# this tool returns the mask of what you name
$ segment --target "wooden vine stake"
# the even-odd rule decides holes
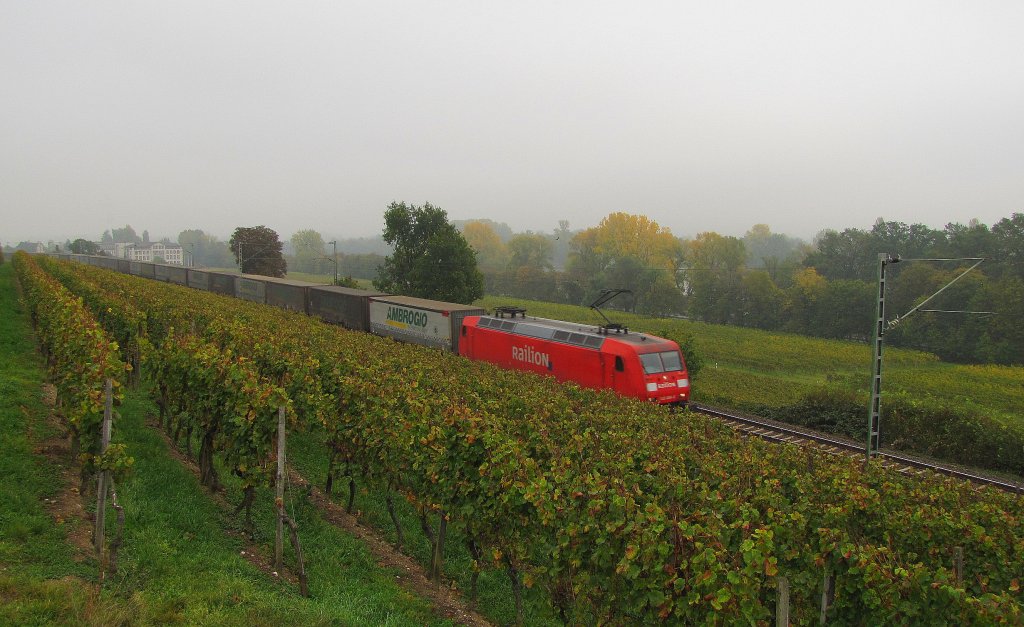
[[[275,550],[275,568],[280,572],[283,566],[284,520],[285,516],[284,503],[285,447],[285,406],[280,406],[278,412],[277,470],[276,481],[276,494],[277,520]]]
[[[102,570],[105,529],[106,497],[107,490],[106,471],[101,469],[97,477],[97,499],[94,538],[94,545]],[[105,403],[101,434],[100,456],[104,454],[108,448],[111,436],[112,408],[112,380],[108,378],[105,382]]]
[[[276,489],[277,525],[275,547],[275,567],[278,572],[283,572],[283,559],[284,529],[286,525],[289,529],[291,543],[296,555],[298,576],[300,585],[300,592],[303,597],[309,596],[307,575],[304,566],[304,560],[298,536],[298,527],[294,520],[286,515],[284,505],[284,493],[286,454],[285,419],[286,413],[286,406],[280,406],[278,412],[278,439],[277,446],[278,460],[276,482]]]
[[[117,526],[115,534],[109,546],[108,553],[108,565],[109,571],[112,575],[117,573],[118,555],[119,550],[123,542],[123,534],[125,519],[124,508],[118,502],[117,490],[112,478],[110,481],[111,505],[117,511]]]
[[[790,621],[790,592],[788,578],[779,576],[777,579],[777,594],[776,617],[776,623],[777,627],[789,627]]]
[[[962,546],[956,546],[954,549],[954,569],[957,588],[963,588],[964,572],[964,552]]]
[[[828,612],[834,602],[835,586],[835,582],[834,575],[830,573],[827,564],[823,576],[821,602],[820,607],[819,624],[826,625]]]
[[[298,529],[297,525],[289,516],[284,516],[283,521],[289,527],[292,546],[296,554],[298,575],[300,586],[300,592],[303,597],[309,597],[308,584],[308,579],[304,567],[304,560],[300,544],[297,533]]]

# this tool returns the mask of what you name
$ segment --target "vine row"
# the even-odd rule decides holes
[[[568,622],[761,622],[773,617],[777,576],[785,576],[792,587],[793,620],[817,621],[823,595],[829,620],[896,622],[943,620],[970,623],[1021,621],[1020,573],[1024,571],[1024,507],[1018,498],[937,478],[912,481],[880,468],[742,438],[706,417],[664,409],[421,348],[325,325],[314,319],[208,293],[50,260],[46,268],[67,282],[91,286],[97,306],[135,308],[145,314],[142,360],[143,371],[156,382],[161,404],[178,416],[221,416],[212,438],[237,469],[261,476],[272,422],[271,404],[289,402],[293,428],[325,430],[330,450],[330,477],[349,477],[352,498],[355,481],[374,478],[415,505],[435,549],[434,570],[442,570],[444,528],[459,526],[480,566],[508,572],[514,587],[538,585]],[[953,567],[956,547],[966,556],[963,569]]]

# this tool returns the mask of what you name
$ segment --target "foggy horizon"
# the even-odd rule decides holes
[[[918,1],[840,6],[800,3],[488,3],[199,3],[98,5],[69,2],[5,3],[0,10],[0,70],[6,90],[0,108],[0,242],[99,239],[104,230],[129,225],[157,240],[194,227],[226,240],[236,226],[267,225],[283,239],[307,227],[342,239],[380,235],[386,206],[393,201],[440,206],[452,220],[491,219],[518,231],[551,232],[563,218],[580,230],[617,211],[646,215],[682,238],[708,230],[740,237],[756,223],[809,242],[822,229],[869,228],[877,218],[938,228],[975,219],[989,225],[1024,208],[1024,85],[1022,74],[1024,4],[998,1],[957,5]]]

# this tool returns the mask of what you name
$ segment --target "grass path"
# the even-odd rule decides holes
[[[36,451],[37,445],[57,435],[48,420],[42,397],[43,367],[34,346],[28,322],[16,299],[11,264],[0,265],[0,440],[3,444],[3,453],[0,457],[0,564],[0,624],[44,624],[63,621],[65,616],[82,618],[99,603],[94,591],[84,583],[94,570],[88,563],[79,561],[77,553],[67,541],[68,531],[77,524],[74,520],[57,519],[49,512],[50,504],[62,492],[62,468]]]

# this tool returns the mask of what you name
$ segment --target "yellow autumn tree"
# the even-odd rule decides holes
[[[681,244],[668,228],[660,226],[657,222],[643,215],[635,215],[622,212],[609,213],[597,226],[587,230],[595,232],[593,242],[597,254],[613,258],[632,257],[650,266],[657,266],[671,269],[675,258],[681,250]]]
[[[608,215],[596,226],[579,232],[571,241],[568,269],[578,282],[588,286],[591,294],[604,287],[630,289],[635,293],[640,310],[645,308],[644,302],[650,303],[675,300],[660,294],[651,293],[665,286],[674,289],[676,274],[683,257],[683,244],[669,230],[647,216],[616,212]]]
[[[483,272],[495,272],[504,269],[508,261],[508,252],[506,246],[492,226],[486,222],[478,221],[472,221],[465,224],[463,228],[463,236],[476,253],[479,270]]]

